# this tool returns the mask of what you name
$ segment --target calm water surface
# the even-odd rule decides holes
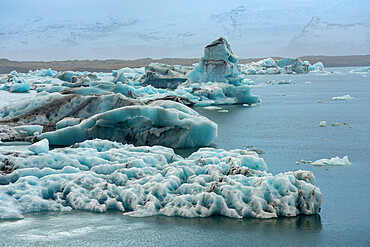
[[[264,83],[270,80],[293,80],[291,85],[274,85],[253,88],[252,92],[261,96],[262,103],[255,107],[233,106],[222,106],[230,112],[222,113],[201,108],[194,108],[201,114],[216,122],[219,128],[219,134],[213,145],[218,148],[228,149],[243,148],[250,145],[265,152],[262,156],[273,174],[300,169],[313,171],[316,177],[316,184],[323,193],[322,209],[320,215],[261,220],[251,219],[231,219],[223,217],[188,219],[176,217],[160,217],[134,218],[123,216],[119,211],[100,214],[80,211],[69,213],[37,213],[25,215],[25,220],[0,222],[0,246],[175,246],[303,246],[370,246],[370,184],[368,176],[370,169],[370,127],[370,78],[357,74],[348,74],[349,68],[328,68],[336,73],[328,75],[289,75],[249,76],[257,83]],[[352,165],[344,167],[317,167],[301,164],[294,163],[302,159],[314,161],[318,159],[348,155]],[[347,101],[333,101],[331,97],[349,94],[356,99]],[[331,127],[331,123],[348,123],[348,126]],[[327,121],[327,128],[319,127],[319,121]],[[318,100],[325,101],[318,104]]]

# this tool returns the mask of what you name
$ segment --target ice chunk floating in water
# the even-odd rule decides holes
[[[312,163],[312,165],[319,166],[342,166],[349,165],[351,164],[348,158],[348,156],[344,156],[343,158],[339,158],[337,155],[337,157],[329,159],[321,159],[316,161]]]
[[[344,96],[339,96],[331,98],[334,100],[351,100],[355,98],[349,95],[342,95]]]
[[[176,148],[186,148],[208,146],[217,135],[217,124],[200,115],[189,107],[176,102],[163,100],[159,100],[151,103],[146,106],[129,106],[115,109],[99,114],[93,116],[76,125],[63,128],[53,132],[45,133],[39,136],[39,139],[48,139],[51,145],[69,145],[89,139],[98,138],[105,139],[138,145],[161,145]]]
[[[0,155],[1,166],[3,167],[6,158],[13,168],[0,174],[0,218],[22,218],[25,212],[49,210],[58,211],[77,209],[101,212],[109,210],[120,210],[130,216],[144,216],[159,215],[193,217],[207,217],[213,215],[220,215],[237,218],[246,217],[268,218],[280,216],[295,216],[301,214],[316,214],[320,210],[322,195],[319,188],[314,186],[315,178],[311,172],[302,170],[274,175],[265,171],[267,167],[263,159],[254,152],[242,150],[225,151],[220,149],[204,148],[185,159],[175,154],[172,149],[158,146],[150,147],[136,147],[103,140],[89,140],[71,147],[52,150],[42,156],[29,154],[15,155]]]
[[[49,151],[49,141],[46,139],[44,139],[31,145],[28,149],[30,151],[34,152],[36,154],[44,153],[48,153]]]

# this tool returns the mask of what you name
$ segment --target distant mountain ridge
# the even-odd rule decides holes
[[[370,23],[352,23],[346,24],[325,22],[315,15],[302,30],[302,31],[294,36],[290,41],[288,47],[291,50],[296,50],[306,53],[322,53],[330,55],[336,54],[338,50],[346,51],[347,50],[355,51],[360,54],[368,53],[370,50]]]
[[[115,59],[105,60],[77,60],[55,61],[50,61],[46,62],[40,61],[12,61],[2,58],[4,59],[0,59],[0,74],[10,73],[13,69],[19,72],[27,72],[30,70],[34,70],[44,68],[51,68],[58,71],[72,70],[77,71],[88,71],[92,72],[96,71],[103,72],[110,72],[115,69],[119,69],[125,67],[143,67],[155,62],[173,65],[177,64],[180,65],[191,65],[200,61],[199,59],[191,58],[166,58],[154,60],[150,58],[146,58],[134,60],[119,60]],[[323,62],[326,67],[345,67],[366,66],[370,66],[370,55],[353,55],[351,56],[303,56],[298,58],[304,61],[308,61],[312,64],[319,61]],[[264,58],[250,58],[248,59],[240,59],[238,64],[243,64],[257,61]],[[281,59],[281,57],[272,57],[275,59]]]

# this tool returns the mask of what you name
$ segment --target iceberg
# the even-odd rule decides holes
[[[14,83],[13,85],[12,83],[9,89],[9,92],[16,93],[22,93],[29,92],[29,91],[31,87],[29,84],[25,83]]]
[[[196,66],[187,75],[188,81],[191,83],[203,83],[212,82],[227,83],[231,84],[235,86],[240,86],[245,78],[241,73],[238,68],[237,63],[239,59],[237,55],[232,52],[230,45],[226,37],[220,37],[220,38],[212,42],[205,47],[204,56],[200,59],[200,63]]]
[[[351,100],[355,98],[349,95],[344,95],[342,96],[332,97],[332,100]]]
[[[308,61],[304,61],[304,63],[308,65],[308,70],[311,72],[320,72],[325,71],[324,66],[322,62],[316,62],[315,64],[311,65]]]
[[[312,65],[307,61],[302,62],[299,58],[283,57],[285,58],[279,59],[268,58],[247,64],[241,65],[239,66],[241,70],[244,74],[250,75],[254,75],[259,74],[257,75],[274,74],[305,74],[311,71],[324,70],[323,63],[319,62],[313,65]]]
[[[196,112],[188,107],[179,103],[170,101],[160,100],[149,103],[147,106],[129,106],[118,108],[95,115],[87,119],[76,125],[41,134],[37,139],[48,139],[51,145],[69,145],[86,140],[95,138],[106,139],[123,143],[130,143],[136,145],[160,145],[175,148],[188,148],[206,146],[217,136],[217,125],[210,120],[200,115]]]
[[[320,121],[319,126],[322,127],[326,127],[326,121]]]
[[[57,78],[63,81],[71,82],[72,81],[72,77],[79,75],[81,73],[70,71],[63,71],[65,72],[60,72],[56,75],[54,76]]]
[[[59,73],[55,75],[55,77],[61,80],[66,82],[75,83],[79,81],[83,81],[84,79],[91,80],[99,80],[98,76],[96,73],[84,72],[65,71],[63,72],[59,72]]]
[[[348,73],[355,73],[366,74],[370,71],[370,67],[362,67],[360,68],[353,69]]]
[[[140,217],[158,215],[190,217],[207,217],[215,215],[237,218],[271,218],[281,216],[291,216],[316,214],[320,211],[322,196],[320,189],[315,186],[315,176],[309,171],[299,171],[281,173],[276,175],[267,172],[266,162],[254,152],[243,150],[226,151],[221,149],[203,148],[186,158],[176,155],[172,149],[158,146],[150,147],[140,147],[97,139],[83,142],[66,148],[54,149],[40,156],[26,153],[21,155],[13,154],[5,155],[0,153],[0,218],[23,218],[25,213],[49,210],[56,211],[87,210],[97,212],[105,212],[109,210],[119,210],[126,215]]]
[[[152,63],[145,67],[145,73],[141,80],[144,85],[151,85],[156,88],[163,88],[174,89],[187,80],[186,74],[194,68],[192,66],[170,65],[156,63]]]
[[[85,119],[96,114],[104,112],[124,106],[139,104],[143,104],[136,100],[130,99],[120,94],[110,94],[98,96],[86,96],[70,94],[66,95],[58,93],[43,93],[38,95],[34,98],[30,98],[17,101],[2,108],[0,108],[0,124],[12,124],[16,123],[21,124],[43,125],[44,127],[50,125],[52,126],[64,118],[69,117],[80,118]]]
[[[49,151],[49,143],[47,139],[44,139],[31,145],[28,149],[30,151],[36,153],[34,154],[48,153]]]
[[[259,102],[259,97],[250,94],[250,81],[240,71],[237,65],[239,57],[232,52],[229,42],[226,37],[221,37],[206,46],[203,57],[200,59],[200,63],[193,68],[187,75],[188,80],[179,86],[177,90],[184,90],[194,95],[200,97],[194,101],[199,105],[232,104],[253,104]]]
[[[41,75],[42,76],[47,77],[45,76],[52,77],[58,73],[50,68],[47,70],[42,70]]]
[[[42,132],[43,128],[43,126],[39,125],[24,125],[15,127],[14,128],[20,135],[25,136],[31,136],[35,134],[36,133],[40,134]]]
[[[312,165],[317,166],[344,166],[349,165],[351,164],[348,158],[348,156],[344,156],[343,158],[339,158],[337,155],[335,158],[327,159],[321,159],[316,161],[312,163]]]

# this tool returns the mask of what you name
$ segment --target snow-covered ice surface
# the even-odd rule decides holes
[[[0,179],[0,219],[23,218],[23,213],[48,210],[55,211],[68,211],[72,209],[79,209],[100,212],[117,209],[131,216],[148,216],[159,215],[193,217],[207,217],[213,215],[220,215],[237,218],[246,217],[268,218],[280,216],[295,216],[301,214],[314,214],[320,211],[322,195],[319,189],[313,185],[316,177],[310,172],[301,170],[274,175],[266,172],[267,167],[263,159],[253,152],[242,150],[227,151],[209,148],[201,149],[185,159],[177,155],[170,149],[158,146],[152,147],[136,147],[97,139],[77,144],[70,148],[55,149],[46,154],[40,155],[20,154],[0,155],[2,163]],[[31,150],[37,153],[45,152],[43,143],[36,143],[38,147]]]

